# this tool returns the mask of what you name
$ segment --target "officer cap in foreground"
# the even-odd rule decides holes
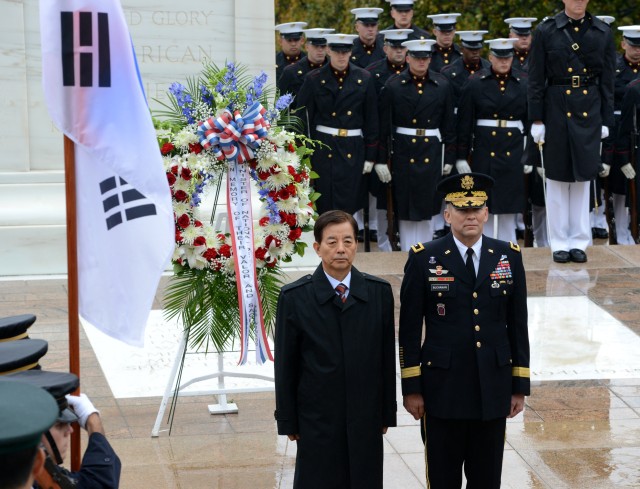
[[[624,39],[629,45],[636,46],[640,46],[640,25],[633,25],[629,26],[621,26],[617,28],[622,31]]]
[[[516,34],[525,36],[531,34],[532,27],[532,23],[536,21],[538,18],[523,17],[505,18],[504,22],[508,24],[511,30]]]
[[[469,173],[465,174],[451,176],[444,179],[438,184],[437,190],[445,195],[444,200],[459,209],[470,208],[480,208],[485,206],[488,196],[487,191],[493,186],[494,180],[490,176],[480,173]]]
[[[287,39],[298,39],[302,37],[303,29],[307,26],[307,22],[290,22],[281,24],[275,26],[275,29],[279,31],[281,36]]]
[[[65,396],[75,391],[79,385],[79,380],[77,376],[70,373],[39,370],[31,370],[5,376],[7,380],[25,383],[44,389],[56,400],[58,407],[58,422],[71,423],[77,421],[78,417],[69,409],[67,400]]]
[[[23,314],[14,316],[0,318],[0,342],[7,341],[11,341],[21,339],[28,338],[27,329],[36,321],[36,316],[31,314]]]
[[[496,39],[488,40],[484,42],[489,45],[489,47],[491,54],[499,58],[506,58],[514,56],[514,44],[517,40],[514,38],[498,38]]]
[[[432,46],[437,42],[434,40],[424,40],[411,40],[402,42],[402,46],[407,47],[408,51],[408,54],[415,58],[427,58],[431,57],[432,53]]]
[[[478,30],[476,31],[457,31],[461,42],[462,47],[473,50],[477,50],[482,49],[483,36],[489,32],[485,30]]]
[[[34,386],[18,382],[11,382],[0,379],[0,454],[7,454],[29,449],[38,445],[43,434],[55,423],[58,410],[56,403],[52,396],[42,389]]]
[[[20,371],[40,368],[38,360],[46,354],[48,347],[47,341],[39,339],[25,339],[18,341],[12,341],[0,343],[0,375],[5,375],[11,373]]]

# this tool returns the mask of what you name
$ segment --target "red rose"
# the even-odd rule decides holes
[[[206,238],[202,236],[197,236],[199,237],[196,237],[193,244],[195,245],[193,246],[202,246],[206,245]]]
[[[183,238],[181,232],[178,230],[176,230],[175,233],[175,241],[177,242],[181,242]]]
[[[202,227],[202,225],[203,225],[201,221],[197,220],[194,221],[194,226],[197,227]]]
[[[290,195],[286,187],[284,188],[282,188],[278,193],[279,197],[281,200],[285,200],[289,198],[290,196]]]
[[[255,255],[256,259],[263,260],[264,260],[267,253],[267,249],[260,247],[255,250]]]
[[[269,224],[270,220],[268,216],[263,216],[259,221],[259,225],[261,226],[265,226]]]
[[[294,151],[295,153],[295,148],[293,144],[289,142],[288,151],[293,153]]]
[[[217,235],[217,239],[221,240],[223,242],[225,241],[226,237],[224,234],[220,233],[218,234]]]
[[[177,176],[178,174],[178,167],[177,165],[173,165],[170,170],[173,175]]]
[[[172,151],[174,150],[174,146],[172,143],[168,142],[162,145],[161,150],[162,155],[166,155]]]
[[[276,266],[277,262],[277,261],[274,257],[271,262],[266,262],[266,266],[270,268],[274,268]]]
[[[297,184],[298,183],[302,182],[302,176],[301,174],[298,174],[294,175],[294,180]]]
[[[193,143],[195,144],[189,144],[189,148],[190,152],[197,154],[201,153],[203,151],[203,147],[198,143]]]
[[[169,186],[173,186],[175,184],[176,180],[176,178],[172,173],[168,172],[167,173],[167,178]]]
[[[179,190],[175,192],[174,197],[177,201],[182,202],[187,202],[189,199],[189,195],[185,192],[183,190]]]
[[[183,229],[187,228],[190,224],[191,222],[190,218],[187,214],[183,214],[178,218],[177,222],[179,226]]]
[[[293,176],[295,176],[296,175],[296,171],[293,166],[289,165],[288,165],[287,169],[289,174]]]
[[[280,247],[281,245],[281,240],[272,235],[270,235],[265,239],[265,243],[266,247],[271,247],[272,243],[274,247]]]
[[[273,190],[269,191],[268,195],[273,199],[275,199],[277,196],[277,191]]]
[[[296,194],[296,189],[294,184],[288,184],[286,188],[290,195],[295,196]]]
[[[183,167],[181,171],[181,177],[185,180],[190,180],[192,176],[191,171],[189,168]]]
[[[286,213],[284,218],[285,222],[291,227],[292,227],[296,226],[297,222],[297,216],[294,214],[290,214]]]
[[[203,253],[203,257],[209,261],[211,261],[217,258],[218,257],[218,253],[216,249],[214,248],[209,248]]]
[[[289,240],[294,241],[300,238],[302,233],[302,229],[300,228],[295,228],[291,229],[288,236],[289,238]]]
[[[229,258],[231,255],[231,247],[227,244],[223,244],[219,249],[219,251],[220,255]]]
[[[270,174],[271,173],[267,172],[260,170],[259,169],[258,174],[259,179],[264,181],[265,180],[268,178],[269,178]]]

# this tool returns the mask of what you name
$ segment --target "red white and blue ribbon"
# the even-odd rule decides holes
[[[255,333],[256,361],[260,365],[268,359],[273,360],[266,334],[257,279],[254,248],[253,225],[249,168],[237,161],[230,161],[227,176],[227,208],[232,240],[235,262],[235,268],[241,323],[241,355],[238,363],[242,365],[246,363],[249,346],[250,329],[253,324]]]
[[[241,114],[237,111],[232,112],[227,109],[217,118],[211,118],[199,124],[197,132],[201,145],[206,149],[211,149],[218,160],[226,159],[229,163],[237,161],[241,163],[254,158],[254,150],[258,149],[262,141],[267,135],[269,124],[263,116],[267,111],[259,102],[255,102]]]

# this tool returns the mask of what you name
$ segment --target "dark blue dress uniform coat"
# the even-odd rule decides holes
[[[477,278],[474,284],[450,232],[443,238],[414,246],[409,254],[401,289],[401,304],[399,334],[400,360],[403,395],[421,393],[424,399],[425,411],[431,416],[444,419],[489,420],[506,417],[510,412],[511,395],[530,393],[528,324],[527,319],[527,296],[524,267],[518,246],[483,236],[482,247]],[[423,342],[423,324],[426,328]]]
[[[386,82],[392,75],[401,73],[409,68],[407,62],[402,65],[397,65],[389,63],[387,57],[366,67],[366,70],[371,73],[374,79],[374,82],[377,95],[379,96]]]
[[[408,40],[432,39],[431,34],[426,30],[419,27],[412,23],[409,27],[413,32],[408,35]],[[393,24],[383,30],[391,30],[402,29]],[[385,37],[381,34],[377,35],[381,38]]]
[[[295,109],[297,106],[297,95],[304,81],[305,75],[311,71],[320,67],[317,66],[312,67],[307,57],[304,57],[299,61],[291,65],[285,67],[279,80],[277,85],[281,94],[290,93],[295,97],[290,107]],[[328,63],[328,58],[325,57],[322,67]]]
[[[614,126],[613,107],[615,51],[612,32],[609,26],[587,12],[584,23],[577,34],[565,13],[561,12],[539,24],[533,33],[532,49],[529,58],[529,119],[533,121],[542,120],[546,126],[544,153],[545,174],[547,178],[561,182],[590,181],[599,173],[600,159],[601,126],[606,125],[612,130]],[[575,86],[572,86],[572,77],[581,77],[580,82],[575,78]],[[572,47],[575,43],[580,47],[576,52]],[[570,40],[566,33],[575,37]],[[583,78],[590,77],[590,81]]]
[[[389,283],[352,268],[349,294],[344,305],[328,280],[320,265],[314,273],[282,288],[278,303],[275,337],[275,357],[276,417],[279,435],[299,434],[294,489],[382,489],[383,445],[382,428],[396,425],[395,331],[393,294]]]
[[[323,67],[311,72],[305,77],[303,85],[298,94],[298,107],[306,109],[306,114],[299,115],[308,126],[310,137],[327,145],[316,149],[312,157],[312,168],[320,177],[314,181],[314,187],[321,195],[316,203],[319,214],[332,209],[337,209],[353,213],[362,208],[366,200],[367,191],[362,173],[365,160],[374,161],[377,155],[378,133],[378,103],[372,77],[367,71],[349,63],[348,73],[341,89],[329,63]],[[362,129],[363,136],[340,137],[327,134],[316,131],[317,124],[338,129]]]
[[[470,164],[472,171],[490,175],[496,182],[489,192],[488,210],[494,214],[509,214],[523,212],[525,204],[523,196],[524,188],[523,163],[524,143],[527,130],[527,78],[525,72],[512,70],[502,86],[490,67],[470,76],[462,91],[457,114],[458,137],[458,150],[457,159],[467,160],[471,155]],[[480,119],[513,122],[519,121],[523,127],[522,131],[518,128],[477,126],[476,122]]]
[[[434,45],[432,49],[432,57],[429,66],[429,70],[433,72],[440,72],[443,67],[451,65],[456,60],[462,57],[459,47],[453,43],[449,51],[438,47],[438,45]]]
[[[636,161],[631,161],[631,149],[632,142],[631,135],[634,130],[637,131],[640,126],[640,113],[638,109],[640,108],[640,78],[629,83],[622,102],[620,122],[615,143],[616,155],[619,160],[621,165],[631,162],[636,172],[636,185],[638,181],[639,170],[637,149],[636,152]],[[636,138],[636,144],[640,142],[640,138]],[[635,129],[634,126],[634,115],[635,117]]]
[[[515,50],[512,65],[512,69],[517,69],[521,71],[528,71],[528,57],[529,51],[523,52],[519,52]]]
[[[462,88],[468,79],[473,73],[466,69],[462,58],[459,58],[451,64],[442,68],[440,72],[448,79],[453,89],[454,103],[454,107],[458,107],[458,103],[462,90]],[[490,64],[486,59],[482,58],[480,60],[480,69],[489,68]]]
[[[351,54],[351,63],[362,68],[365,68],[371,64],[380,60],[386,57],[383,49],[384,41],[382,37],[377,36],[372,47],[365,47],[360,38],[354,39],[353,48]]]
[[[396,207],[395,212],[398,219],[413,221],[428,220],[440,212],[440,196],[436,194],[436,187],[442,176],[442,154],[444,142],[445,164],[453,164],[455,160],[455,132],[452,93],[448,82],[441,74],[428,72],[428,77],[421,88],[417,87],[409,70],[390,77],[380,95],[380,152],[377,162],[386,162],[390,151],[391,155],[392,182]],[[394,129],[398,127],[421,129],[440,129],[441,140],[434,136],[397,134]]]
[[[285,67],[295,63],[301,60],[301,59],[307,55],[302,51],[298,56],[286,56],[283,51],[279,51],[276,56],[276,83],[278,82],[282,74]]]

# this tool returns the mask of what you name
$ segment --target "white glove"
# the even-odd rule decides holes
[[[545,178],[545,173],[544,168],[540,167],[537,167],[537,171],[539,176],[543,179]]]
[[[79,418],[78,422],[82,428],[86,428],[86,424],[87,420],[91,414],[99,412],[92,403],[86,395],[83,393],[79,396],[65,395],[69,405],[78,417]]]
[[[531,165],[524,165],[523,168],[524,174],[530,174],[533,170],[533,166]]]
[[[451,164],[445,164],[443,167],[442,171],[442,175],[445,176],[451,175],[450,174],[453,168],[453,165]]]
[[[627,179],[633,179],[636,175],[636,173],[631,163],[628,163],[621,167],[621,170]]]
[[[455,165],[457,170],[459,174],[471,173],[471,169],[469,165],[466,160],[462,159],[456,161]]]
[[[546,131],[544,123],[536,124],[535,123],[531,125],[531,134],[533,141],[537,144],[541,142],[544,143],[545,139],[545,133]]]
[[[392,177],[390,172],[386,164],[375,164],[374,168],[376,173],[378,177],[382,183],[387,183],[391,181]]]
[[[374,167],[374,162],[370,161],[365,161],[364,164],[363,170],[363,174],[367,174],[371,173],[371,172]]]
[[[610,170],[610,165],[606,164],[607,163],[602,163],[602,169],[599,173],[599,177],[605,178],[609,176]],[[607,126],[602,126],[605,127]]]
[[[607,126],[602,126],[601,131],[601,139],[604,139],[608,137],[609,135],[609,130]]]

